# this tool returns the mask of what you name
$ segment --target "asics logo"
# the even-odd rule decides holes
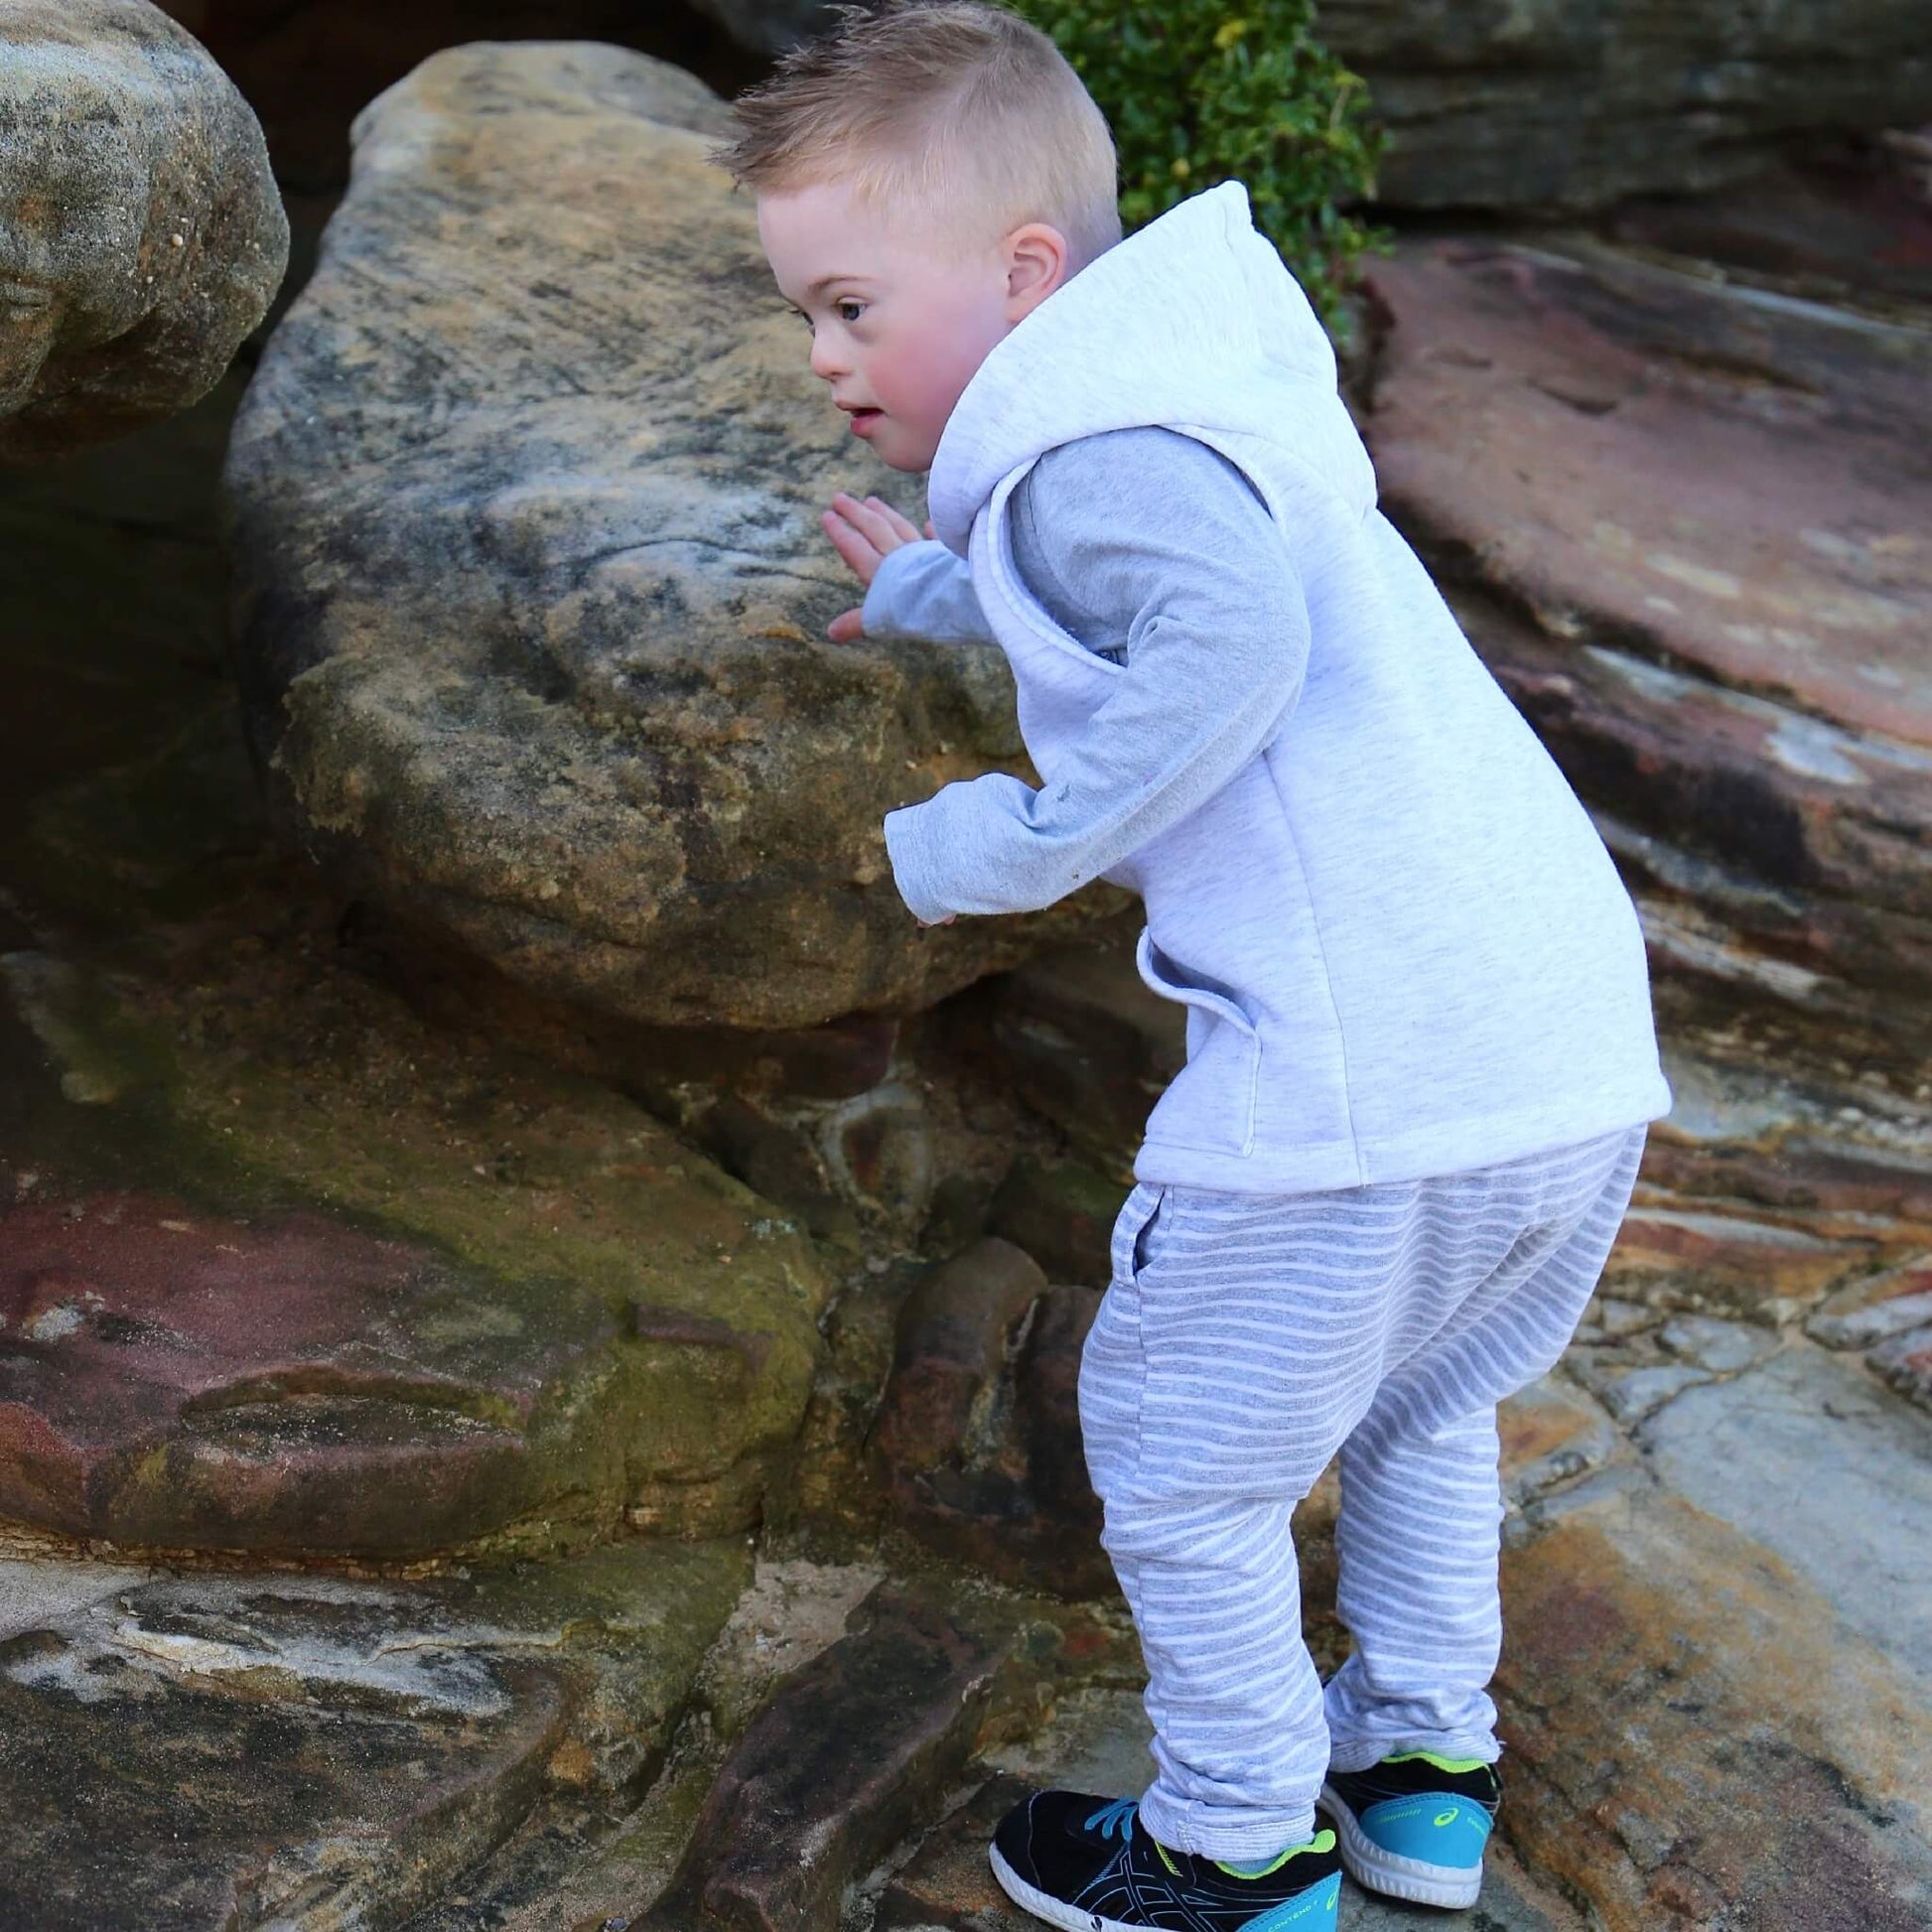
[[[1437,1814],[1433,1822],[1438,1828],[1446,1827],[1454,1822],[1458,1815],[1453,1809]]]

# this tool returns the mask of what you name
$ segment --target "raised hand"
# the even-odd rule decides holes
[[[836,551],[863,584],[870,586],[884,557],[904,544],[919,541],[921,533],[905,516],[875,495],[862,500],[840,491],[821,515],[821,525]],[[828,627],[828,636],[837,641],[852,641],[864,635],[862,610],[855,609],[839,615]],[[928,522],[924,535],[933,536],[932,525]]]

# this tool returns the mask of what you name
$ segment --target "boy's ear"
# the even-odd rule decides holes
[[[1063,283],[1066,277],[1068,249],[1064,236],[1049,224],[1035,222],[1016,229],[1007,239],[1008,321],[1015,325]]]

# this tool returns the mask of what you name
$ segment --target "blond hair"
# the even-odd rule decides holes
[[[1120,239],[1115,152],[1106,121],[1067,62],[1044,34],[1017,16],[977,0],[888,0],[879,8],[840,6],[835,29],[786,53],[772,77],[734,102],[739,137],[712,156],[755,193],[782,193],[831,181],[848,183],[870,203],[910,207],[959,234],[1003,234],[1030,221],[1045,221],[1064,235],[1075,267],[1083,266]]]

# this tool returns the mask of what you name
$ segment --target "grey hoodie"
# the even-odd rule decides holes
[[[995,347],[954,409],[929,479],[937,541],[890,555],[865,601],[869,631],[998,637],[1016,671],[1021,726],[1043,786],[994,772],[887,818],[886,835],[901,895],[920,917],[1032,909],[1103,875],[1142,894],[1148,912],[1138,962],[1150,986],[1188,1007],[1188,1063],[1154,1110],[1135,1172],[1142,1180],[1253,1192],[1301,1192],[1463,1171],[1582,1141],[1665,1112],[1640,932],[1605,851],[1555,766],[1477,660],[1413,553],[1375,507],[1373,470],[1339,399],[1326,338],[1232,183],[1186,203],[1092,263]],[[1145,425],[1190,436],[1238,468],[1269,512],[1246,557],[1222,565],[1256,616],[1237,632],[1272,646],[1227,659],[1226,599],[1187,593],[1199,571],[1173,570],[1175,599],[1151,602],[1116,664],[1055,622],[1017,566],[1010,501],[1046,451]],[[1035,515],[1051,518],[1051,489],[1032,491]]]

